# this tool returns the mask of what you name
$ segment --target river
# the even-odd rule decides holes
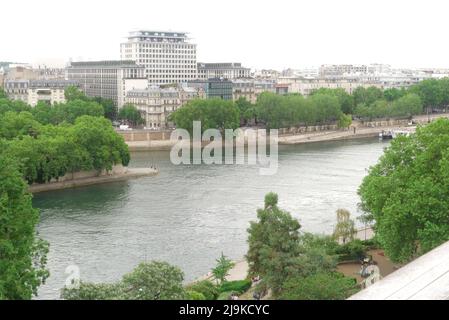
[[[221,252],[233,259],[241,259],[246,251],[247,230],[250,221],[256,219],[256,209],[263,206],[264,195],[271,191],[279,194],[279,206],[287,210],[301,222],[302,230],[319,233],[331,233],[335,224],[337,208],[345,208],[351,211],[353,218],[359,215],[357,189],[370,166],[376,163],[387,144],[376,139],[357,140],[286,146],[279,146],[279,166],[277,174],[270,176],[259,175],[258,167],[241,165],[221,166],[198,165],[178,166],[171,164],[168,151],[137,152],[132,154],[131,167],[143,167],[154,163],[161,172],[158,176],[135,179],[127,181],[38,194],[33,198],[34,205],[41,211],[41,220],[38,229],[41,236],[51,244],[47,263],[52,275],[40,289],[38,299],[57,299],[68,275],[64,272],[69,265],[77,266],[82,280],[104,282],[117,280],[142,261],[161,260],[177,265],[184,271],[187,282],[208,272]]]

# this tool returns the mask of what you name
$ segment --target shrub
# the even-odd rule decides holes
[[[283,290],[280,299],[285,300],[342,300],[347,298],[356,293],[358,289],[355,279],[346,277],[342,274],[334,272],[328,273],[319,273],[306,277],[301,277],[295,276],[288,279],[283,285]]]
[[[221,293],[225,292],[234,291],[241,294],[245,292],[250,288],[252,284],[251,280],[241,280],[237,281],[234,281],[224,282],[219,289]]]
[[[363,258],[365,255],[367,248],[361,240],[356,239],[348,243],[342,245],[337,248],[335,252],[339,257],[339,261],[346,260],[350,260],[354,259],[358,260]]]
[[[216,300],[219,294],[219,291],[216,285],[214,285],[211,281],[207,280],[203,280],[203,281],[198,282],[191,285],[186,288],[189,291],[195,291],[199,293],[203,294],[206,300]]]
[[[186,292],[189,300],[206,300],[204,294],[194,291],[188,291]]]

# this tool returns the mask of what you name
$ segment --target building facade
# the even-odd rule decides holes
[[[9,99],[22,101],[28,103],[28,89],[30,81],[28,80],[5,80],[4,83],[4,90],[7,95]]]
[[[198,79],[222,78],[231,80],[235,79],[246,78],[250,78],[251,74],[250,68],[246,68],[242,67],[241,63],[198,63]]]
[[[36,106],[39,102],[43,102],[52,105],[56,103],[65,103],[65,89],[70,86],[79,86],[78,82],[67,80],[33,80],[29,82],[28,87],[27,101],[30,106]]]
[[[25,64],[10,64],[5,76],[6,81],[7,80],[38,80],[39,78],[39,73],[29,65]]]
[[[143,89],[148,86],[148,82],[145,76],[145,71],[143,67],[138,65],[133,61],[126,61],[102,61],[72,62],[67,69],[67,75],[69,80],[77,81],[87,96],[92,97],[99,97],[113,100],[116,105],[120,108],[124,105],[127,91],[134,89]]]
[[[145,70],[145,75],[148,79],[150,85],[158,85],[182,83],[193,80],[197,78],[196,44],[191,43],[186,32],[149,31],[147,30],[142,30],[129,33],[127,42],[121,44],[121,60],[133,60],[139,65],[143,66]]]
[[[128,91],[126,97],[126,103],[134,104],[140,111],[146,122],[146,127],[155,130],[163,130],[172,127],[173,125],[168,119],[170,114],[192,99],[201,99],[205,97],[205,95],[203,91],[192,88],[179,86],[175,87],[162,88],[158,86],[150,86],[149,88],[141,90],[142,89],[132,90]]]
[[[261,93],[265,92],[269,92],[276,93],[275,82],[267,80],[245,79],[238,79],[233,81],[232,80],[233,86],[233,100],[235,101],[241,98],[243,98],[252,103],[256,103],[258,97]]]
[[[375,81],[363,81],[352,79],[341,78],[335,79],[325,79],[321,78],[317,79],[309,79],[289,77],[279,77],[277,87],[277,93],[281,94],[292,93],[299,93],[305,96],[311,95],[312,91],[322,88],[336,89],[340,88],[345,90],[348,94],[352,94],[355,89],[359,87],[368,87],[375,86],[373,87],[383,88],[382,83]]]
[[[329,77],[340,76],[345,74],[360,73],[367,73],[368,71],[368,67],[369,66],[365,65],[340,64],[342,65],[322,65],[319,70],[319,73],[320,77]]]
[[[205,95],[207,99],[217,98],[225,100],[233,100],[233,85],[232,81],[225,79],[208,79],[206,80],[199,80],[189,81],[187,84],[188,87],[197,88],[195,89],[204,91]]]

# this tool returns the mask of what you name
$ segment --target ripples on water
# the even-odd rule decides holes
[[[158,176],[141,178],[127,181],[40,194],[35,196],[34,205],[41,209],[40,235],[51,243],[48,265],[51,275],[46,284],[41,287],[39,298],[57,298],[67,276],[64,272],[66,267],[72,264],[79,266],[82,279],[90,281],[115,281],[142,261],[163,260],[182,267],[187,281],[206,273],[214,265],[215,259],[222,253],[234,259],[241,259],[247,250],[246,231],[250,221],[256,218],[256,209],[262,206],[264,195],[271,191],[279,193],[280,206],[288,211],[301,222],[303,230],[320,233],[331,233],[335,222],[335,211],[339,208],[347,208],[357,217],[357,190],[369,166],[375,164],[387,144],[373,140],[321,143],[293,146],[279,146],[279,166],[277,174],[272,176],[259,176],[257,167],[237,165],[233,166],[175,166],[170,163],[168,152],[149,152],[133,153],[131,167],[144,167],[154,163],[161,172]]]

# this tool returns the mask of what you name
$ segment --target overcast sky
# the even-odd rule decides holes
[[[449,67],[449,4],[444,0],[311,0],[307,1],[297,0],[131,0],[112,1],[94,0],[21,0],[4,0],[0,7],[0,61],[10,61],[64,65],[69,60],[120,59],[120,42],[124,41],[128,31],[139,29],[171,30],[189,32],[193,42],[197,43],[197,60],[204,62],[240,62],[251,68],[273,68],[278,70],[340,63],[386,63],[400,67]]]

